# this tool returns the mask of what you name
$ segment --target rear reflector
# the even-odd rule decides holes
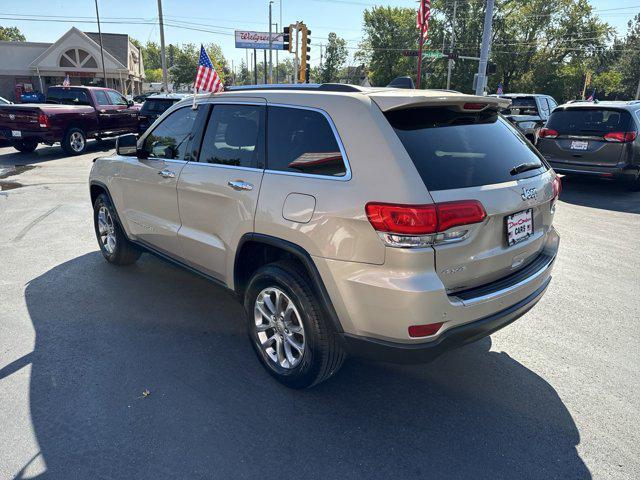
[[[436,323],[431,324],[410,326],[408,329],[409,337],[423,337],[432,335],[438,332],[443,324],[442,322]]]
[[[545,128],[541,128],[538,133],[539,138],[557,138],[559,134],[556,130]]]
[[[636,132],[611,132],[604,135],[604,139],[609,142],[613,142],[624,143],[631,142],[635,140],[637,135]]]
[[[402,205],[370,202],[365,207],[368,219],[376,231],[410,235],[418,235],[431,234],[449,229],[456,226],[466,225],[480,222],[486,217],[486,213],[481,203],[476,200],[465,200],[461,201],[447,202],[427,205]]]
[[[553,195],[554,199],[558,198],[562,190],[562,185],[560,176],[556,176],[553,181]]]

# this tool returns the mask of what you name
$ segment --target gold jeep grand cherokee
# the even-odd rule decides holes
[[[244,305],[249,338],[266,370],[285,385],[296,388],[310,387],[332,376],[349,355],[402,363],[425,362],[450,349],[490,334],[525,314],[542,296],[549,283],[560,240],[552,224],[561,181],[528,141],[498,113],[509,101],[450,92],[327,84],[241,87],[219,94],[198,96],[195,110],[190,99],[177,103],[164,113],[139,139],[131,135],[119,137],[116,156],[97,159],[89,176],[97,240],[106,260],[119,265],[133,264],[144,250],[191,269],[235,292]]]

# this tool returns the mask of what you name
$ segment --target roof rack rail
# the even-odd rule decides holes
[[[313,90],[337,92],[361,92],[362,90],[358,87],[353,85],[336,83],[325,83],[321,84],[313,83],[303,83],[299,84],[268,84],[248,85],[230,86],[225,88],[226,91],[240,91],[263,90]]]

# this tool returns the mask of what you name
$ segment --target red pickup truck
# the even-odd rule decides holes
[[[39,143],[51,145],[58,142],[69,155],[77,155],[83,153],[87,146],[87,139],[92,138],[100,139],[127,133],[137,133],[139,107],[116,91],[111,89],[96,87],[75,86],[71,87],[55,86],[48,88],[46,104],[22,104],[0,105],[0,139],[8,140],[12,146],[21,152],[33,152]]]

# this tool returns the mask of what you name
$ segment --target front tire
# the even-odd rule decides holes
[[[21,140],[12,142],[12,146],[17,150],[22,153],[32,153],[37,148],[38,144],[37,140],[30,139],[28,140]]]
[[[87,140],[85,132],[81,129],[76,127],[71,127],[73,128],[68,129],[63,138],[61,142],[61,145],[64,151],[69,155],[79,155],[85,152],[87,147]]]
[[[110,200],[106,194],[100,194],[97,198],[94,204],[94,227],[97,239],[101,252],[106,260],[111,263],[118,265],[129,265],[135,263],[141,254],[141,250],[134,244],[128,240],[122,228],[118,222],[116,212]]]
[[[345,355],[306,275],[293,262],[278,262],[261,267],[252,277],[245,293],[244,304],[250,341],[259,359],[268,372],[280,382],[289,387],[299,389],[313,386],[327,379],[339,370],[344,360]]]

